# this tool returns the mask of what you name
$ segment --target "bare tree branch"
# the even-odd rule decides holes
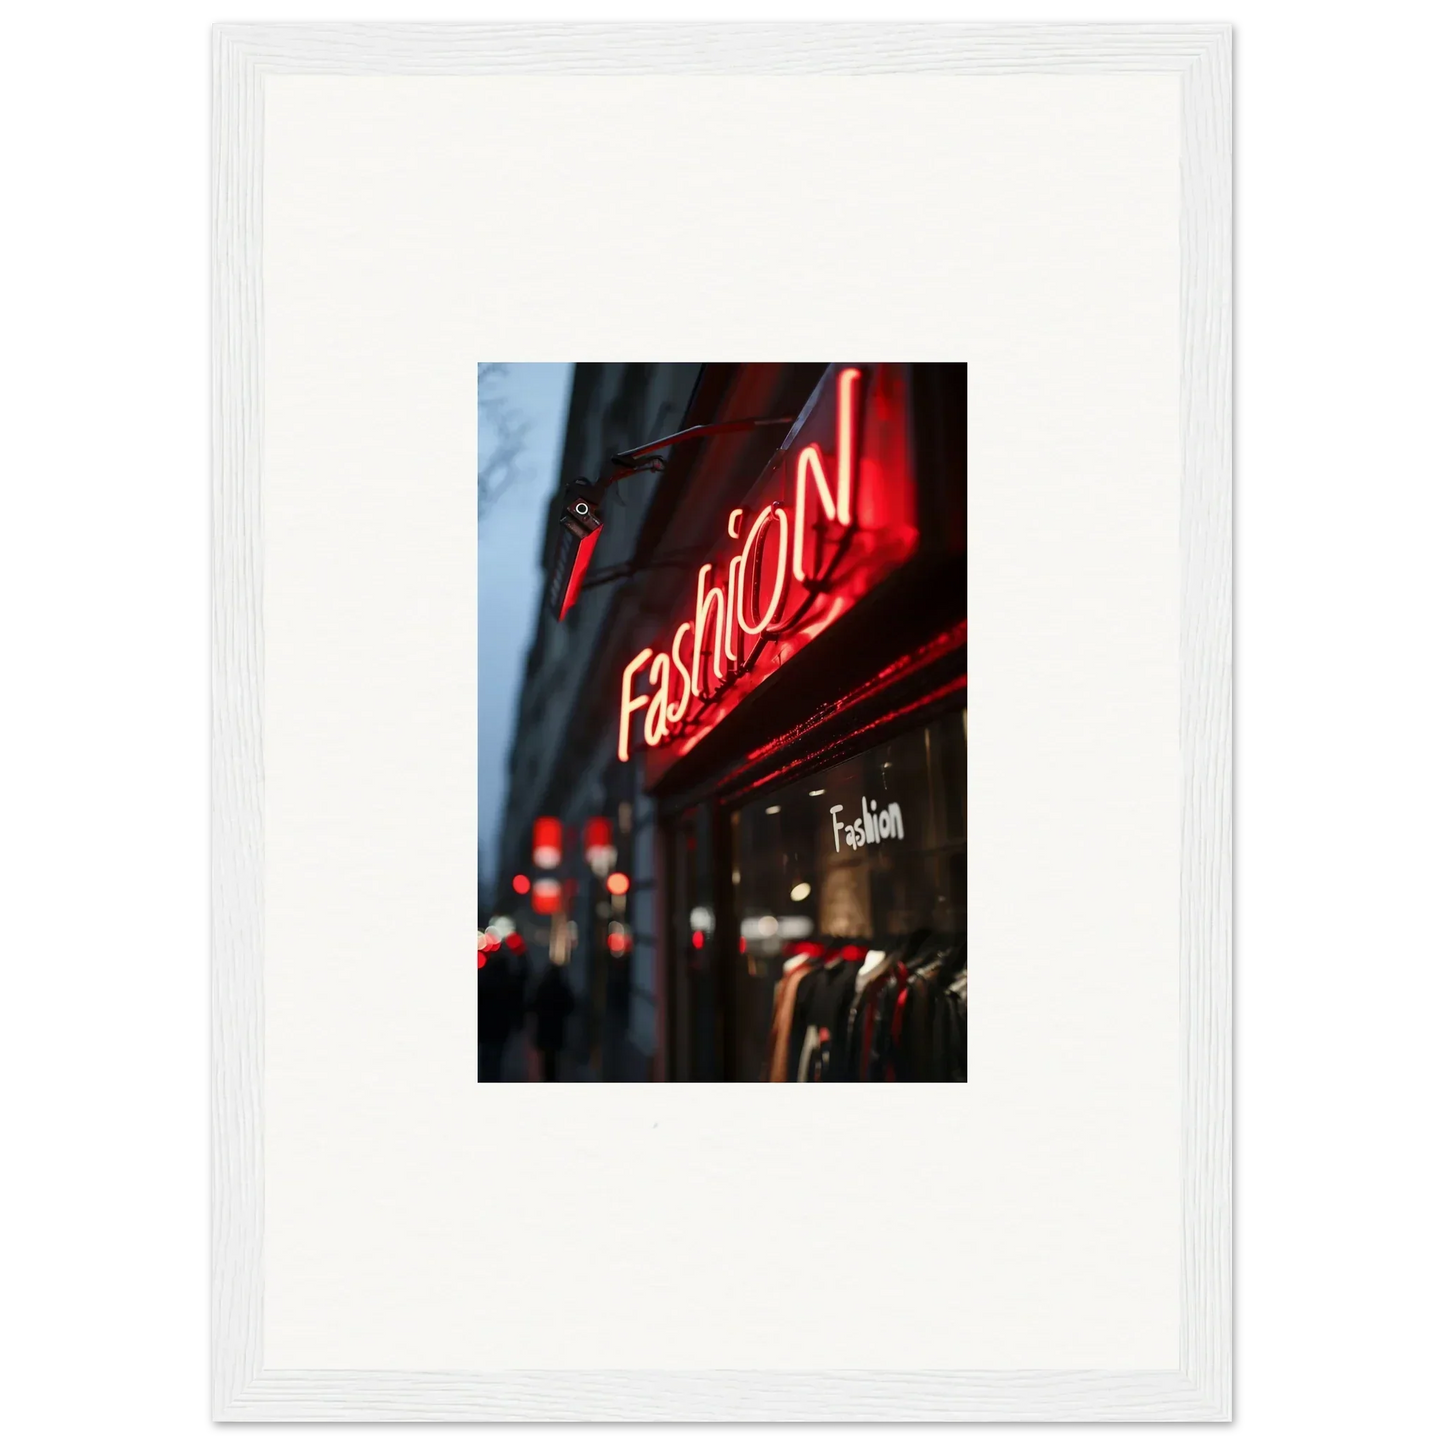
[[[526,418],[508,403],[505,384],[511,368],[504,363],[479,364],[477,382],[478,428],[477,515],[479,523],[506,491],[522,478],[524,471],[521,462],[530,430]]]

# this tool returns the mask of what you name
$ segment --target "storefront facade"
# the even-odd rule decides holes
[[[966,1079],[967,861],[967,377],[962,365],[703,366],[695,376],[681,425],[744,417],[794,417],[785,431],[717,437],[676,447],[659,475],[631,482],[627,539],[600,541],[580,620],[539,618],[538,633],[585,627],[592,646],[569,657],[586,702],[569,717],[571,762],[525,795],[515,771],[503,845],[505,867],[523,867],[528,821],[544,804],[580,837],[589,816],[612,823],[626,892],[605,894],[573,866],[568,961],[590,1005],[581,1025],[592,1077],[722,1080]],[[600,468],[602,457],[567,456],[564,471]],[[646,437],[607,440],[618,451]]]

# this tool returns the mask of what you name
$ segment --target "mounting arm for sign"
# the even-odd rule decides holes
[[[603,525],[602,502],[608,489],[621,478],[645,471],[661,471],[665,464],[658,454],[678,444],[717,435],[792,425],[794,416],[729,420],[697,425],[610,457],[608,472],[595,483],[581,477],[564,488],[562,513],[558,519],[560,531],[548,584],[548,606],[558,620],[566,616],[583,588],[587,570]],[[620,580],[648,568],[648,564],[623,563],[595,579],[593,585]],[[651,565],[679,565],[668,558]]]
[[[680,443],[714,435],[751,430],[773,426],[790,426],[796,418],[792,417],[738,419],[697,425],[616,455],[611,460],[612,467],[619,469],[607,484],[628,472],[644,469],[637,461]]]
[[[654,558],[642,563],[630,561],[591,571],[579,587],[583,591],[621,581],[643,572],[673,568],[686,569],[697,565],[701,549],[690,549],[678,553]]]

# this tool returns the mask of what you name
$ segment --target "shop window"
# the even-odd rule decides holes
[[[960,711],[750,801],[732,817],[734,907],[743,1009],[740,1059],[745,1077],[779,1077],[777,1060],[769,1051],[769,1033],[776,1034],[780,986],[789,968],[845,970],[853,982],[890,968],[900,988],[916,975],[927,986],[913,990],[920,999],[951,986],[966,1012],[967,854],[966,822],[966,715]],[[960,1078],[966,1069],[944,1040],[911,1058],[859,1063],[860,1077]],[[838,1057],[846,1009],[840,984],[838,992],[839,1022],[826,1029],[834,1046],[831,1077],[843,1077]]]

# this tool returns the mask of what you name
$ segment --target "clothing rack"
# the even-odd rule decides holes
[[[967,975],[966,942],[919,929],[891,948],[878,948],[863,940],[807,940],[786,959],[775,991],[764,1078],[773,1082],[967,1082]]]

